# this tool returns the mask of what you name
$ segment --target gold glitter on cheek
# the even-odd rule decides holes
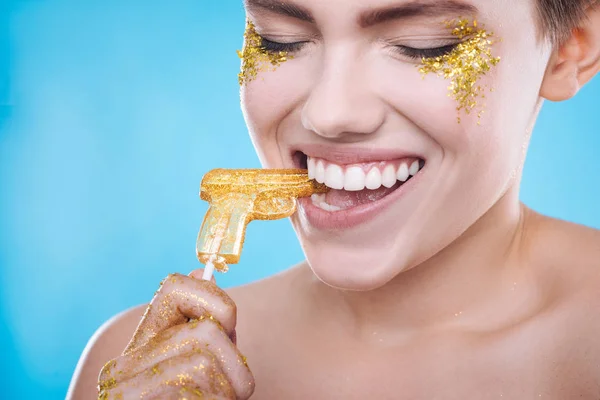
[[[478,100],[485,97],[484,93],[485,88],[479,84],[479,79],[500,62],[500,57],[492,56],[493,34],[478,26],[477,21],[470,22],[465,19],[461,19],[456,22],[447,24],[452,28],[452,34],[461,40],[466,39],[457,45],[450,53],[443,56],[423,59],[419,70],[424,76],[431,73],[450,80],[449,95],[457,101],[457,112],[463,110],[468,114],[478,106]],[[481,108],[478,113],[479,118],[483,112]]]
[[[269,69],[270,64],[272,71],[281,64],[291,58],[287,52],[283,51],[274,52],[266,49],[263,45],[262,37],[256,32],[254,24],[249,20],[247,20],[244,36],[244,45],[242,50],[236,52],[242,61],[241,71],[238,75],[238,79],[240,86],[251,81],[257,77],[258,73]]]

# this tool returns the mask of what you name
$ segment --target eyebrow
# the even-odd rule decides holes
[[[477,15],[478,9],[473,5],[457,0],[413,0],[413,1],[403,4],[389,6],[365,11],[358,17],[358,23],[360,27],[365,28],[391,21],[396,20],[427,16],[431,17],[454,14],[455,15],[460,14]],[[278,0],[244,0],[245,5],[248,10],[253,10],[260,9],[312,23],[316,22],[310,11],[304,7],[290,2]]]
[[[359,18],[359,25],[364,28],[394,20],[405,19],[417,17],[434,17],[453,14],[453,15],[462,14],[474,15],[478,13],[477,8],[473,5],[461,1],[453,0],[425,1],[417,0],[405,4],[378,9],[370,10],[362,14]]]
[[[245,6],[248,10],[260,9],[269,11],[277,14],[286,16],[312,23],[315,22],[314,18],[308,9],[293,3],[274,0],[244,0]]]

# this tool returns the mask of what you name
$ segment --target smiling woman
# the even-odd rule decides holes
[[[487,1],[339,0],[246,0],[247,22],[240,77],[242,109],[250,135],[263,167],[278,169],[307,168],[309,177],[328,186],[329,192],[302,199],[291,220],[307,261],[279,275],[225,292],[210,282],[199,281],[203,271],[168,276],[148,307],[131,309],[102,328],[82,356],[69,397],[87,399],[98,394],[102,399],[137,398],[320,399],[533,399],[597,399],[600,391],[600,319],[588,316],[600,307],[600,232],[538,214],[519,201],[521,177],[532,130],[545,99],[560,101],[573,97],[600,69],[600,7],[581,1],[569,17],[555,14],[563,2],[528,0]]]

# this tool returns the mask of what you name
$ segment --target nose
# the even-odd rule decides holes
[[[303,107],[301,117],[304,128],[312,131],[318,135],[326,138],[350,142],[362,140],[365,135],[375,133],[383,123],[385,118],[385,107],[378,95],[370,88],[368,75],[363,67],[356,58],[348,59],[338,57],[336,61],[331,58],[328,62],[324,62],[320,77],[315,82]]]

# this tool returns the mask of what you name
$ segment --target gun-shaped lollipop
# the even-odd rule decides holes
[[[214,268],[223,272],[227,270],[227,265],[238,263],[244,239],[246,226],[251,220],[274,220],[291,216],[295,212],[297,198],[310,196],[315,193],[324,193],[328,190],[326,186],[309,179],[306,170],[278,170],[260,169],[238,170],[215,169],[206,174],[202,180],[200,197],[211,204],[210,205],[197,238],[196,250],[199,261],[206,265],[203,278],[210,279]]]

